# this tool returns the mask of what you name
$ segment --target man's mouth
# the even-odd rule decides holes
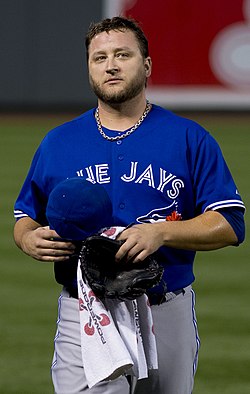
[[[111,78],[105,81],[107,82],[104,83],[110,84],[120,82],[123,80],[120,78]]]

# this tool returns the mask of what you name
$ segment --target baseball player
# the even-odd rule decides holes
[[[103,185],[111,200],[113,208],[112,225],[125,226],[134,223],[121,233],[120,238],[125,241],[116,254],[117,262],[124,257],[139,262],[152,253],[158,250],[159,259],[164,268],[163,279],[159,285],[148,292],[154,323],[159,366],[158,370],[150,370],[148,379],[133,381],[133,393],[188,394],[192,392],[197,365],[199,344],[195,311],[195,300],[192,285],[194,281],[193,265],[196,251],[217,249],[232,245],[239,245],[244,239],[244,205],[217,143],[210,134],[195,122],[178,116],[167,110],[148,102],[146,98],[146,85],[151,73],[152,65],[146,37],[135,21],[120,17],[115,17],[90,26],[86,39],[86,47],[90,83],[98,99],[97,107],[89,110],[77,118],[50,131],[39,146],[15,205],[16,224],[14,230],[15,241],[22,250],[37,260],[54,262],[55,268],[55,278],[63,287],[59,300],[59,313],[52,372],[55,393],[89,393],[84,373],[84,366],[81,358],[76,277],[76,261],[74,257],[74,243],[58,240],[55,231],[49,229],[45,213],[49,194],[60,181],[77,176],[82,177],[90,183]],[[101,382],[91,389],[90,393],[129,393],[132,388],[126,376],[121,376],[112,382]]]

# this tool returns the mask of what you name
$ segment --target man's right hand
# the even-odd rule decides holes
[[[47,226],[43,227],[29,217],[25,217],[17,221],[14,228],[14,238],[17,245],[23,252],[37,260],[45,262],[55,262],[64,261],[70,258],[75,250],[75,246],[72,242],[63,240],[54,230],[52,230]]]

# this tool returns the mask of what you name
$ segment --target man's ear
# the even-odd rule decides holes
[[[151,74],[152,68],[152,61],[150,57],[147,57],[144,62],[145,72],[146,70],[146,75],[148,78]]]

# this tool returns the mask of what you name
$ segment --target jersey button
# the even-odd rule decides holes
[[[119,206],[120,209],[124,209],[125,208],[125,204],[124,203],[120,203]]]
[[[119,155],[118,158],[121,162],[124,158],[124,156],[123,155]]]
[[[122,141],[121,140],[117,140],[116,143],[117,145],[121,145],[122,143]]]

